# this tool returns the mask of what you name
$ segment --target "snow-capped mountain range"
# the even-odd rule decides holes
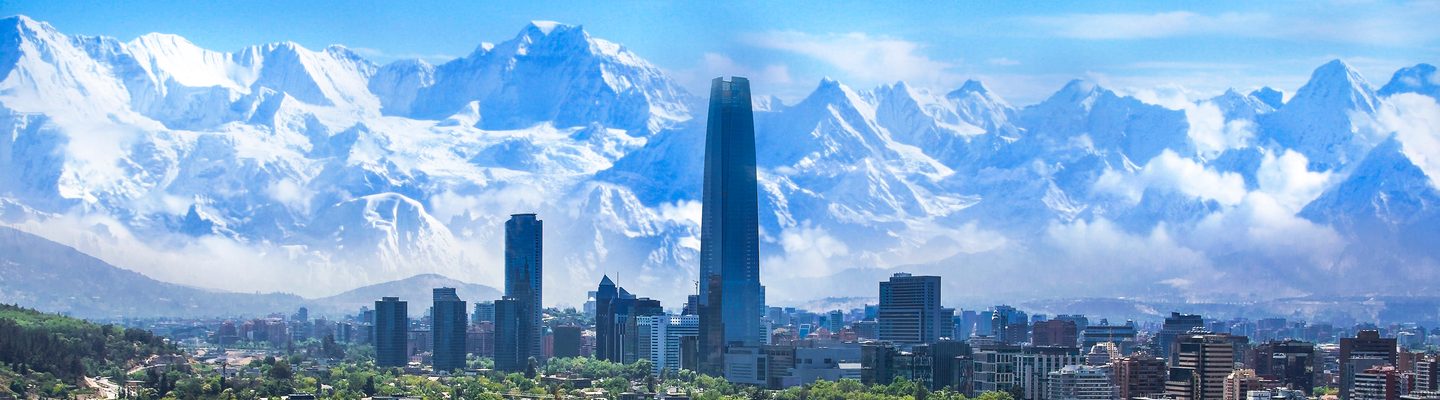
[[[619,44],[592,37],[578,26],[536,21],[505,42],[480,45],[468,56],[437,65],[411,59],[378,66],[340,45],[314,51],[294,43],[261,44],[230,53],[203,49],[176,35],[152,34],[129,40],[63,34],[48,24],[21,16],[0,19],[0,223],[56,240],[118,265],[169,282],[240,291],[286,291],[314,297],[427,272],[499,286],[503,222],[511,213],[536,212],[546,223],[546,302],[578,304],[604,273],[634,292],[676,304],[692,291],[697,267],[705,100],[685,91],[662,70]],[[948,301],[1085,296],[1252,298],[1308,294],[1425,293],[1440,289],[1440,90],[1440,74],[1428,63],[1404,69],[1378,90],[1341,60],[1324,64],[1289,99],[1273,88],[1234,92],[1181,106],[1151,104],[1084,80],[1072,81],[1039,105],[1014,106],[973,80],[952,91],[933,91],[901,82],[863,91],[827,78],[797,103],[757,102],[756,121],[761,188],[762,270],[772,303],[838,296],[874,296],[875,280],[901,270],[944,275]]]

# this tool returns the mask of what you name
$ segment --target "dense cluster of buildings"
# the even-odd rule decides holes
[[[877,304],[847,311],[816,312],[765,305],[765,287],[760,283],[755,137],[748,81],[714,79],[707,127],[699,276],[696,289],[685,304],[667,309],[659,301],[629,292],[607,276],[600,280],[585,308],[594,324],[546,324],[542,304],[542,222],[533,214],[514,214],[505,225],[504,297],[468,306],[452,288],[434,288],[431,311],[420,324],[410,320],[405,300],[386,296],[346,327],[345,341],[373,343],[380,367],[430,366],[434,374],[466,369],[467,355],[493,358],[497,371],[522,371],[551,357],[588,356],[627,364],[647,359],[658,376],[685,369],[727,378],[731,382],[777,389],[823,380],[856,379],[868,384],[886,384],[903,377],[933,390],[951,390],[973,396],[986,391],[1006,391],[1023,400],[1060,399],[1299,399],[1312,397],[1317,388],[1337,388],[1340,400],[1440,399],[1440,358],[1417,350],[1440,343],[1440,332],[1413,326],[1341,328],[1275,318],[1218,320],[1174,312],[1159,323],[1093,321],[1085,315],[1037,315],[1004,304],[977,311],[944,307],[941,277],[897,273],[877,286]],[[251,340],[279,340],[271,321],[257,320],[242,327],[222,327],[221,336]]]

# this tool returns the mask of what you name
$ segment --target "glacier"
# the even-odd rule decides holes
[[[510,213],[537,212],[547,224],[545,295],[551,303],[577,305],[602,274],[617,278],[636,292],[677,306],[694,290],[704,135],[704,102],[626,46],[590,36],[581,26],[534,21],[509,40],[479,44],[471,54],[439,64],[407,59],[380,66],[339,45],[314,50],[289,42],[250,46],[233,53],[204,49],[176,35],[148,34],[132,40],[64,34],[47,23],[16,15],[0,24],[0,223],[74,247],[109,262],[167,282],[235,291],[284,291],[314,297],[430,272],[499,287],[503,222]],[[874,296],[874,282],[897,270],[943,275],[954,303],[1099,295],[1191,299],[1432,292],[1440,287],[1435,163],[1440,126],[1408,123],[1435,119],[1433,107],[1440,81],[1429,63],[1401,69],[1379,90],[1341,59],[1321,65],[1288,100],[1278,89],[1234,90],[1178,108],[1143,101],[1087,80],[1072,80],[1039,104],[1014,106],[974,79],[953,90],[915,87],[903,81],[861,90],[827,77],[795,104],[757,97],[756,120],[761,202],[762,269],[772,302],[795,303],[833,296]]]

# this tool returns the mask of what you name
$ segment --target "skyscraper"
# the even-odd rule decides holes
[[[1350,400],[1355,376],[1376,363],[1395,365],[1397,361],[1397,338],[1382,338],[1377,330],[1360,330],[1354,338],[1340,338],[1340,345],[1339,363],[1341,379],[1340,396],[1341,400]]]
[[[408,316],[407,302],[401,300],[397,297],[384,297],[380,300],[375,302],[374,341],[376,349],[376,364],[380,367],[400,367],[405,366],[408,360],[407,348],[408,328],[409,323]]]
[[[758,199],[754,121],[748,79],[733,76],[729,82],[720,77],[713,80],[708,116],[705,148],[699,286],[700,320],[701,373],[719,374],[723,368],[725,347],[730,346],[760,346],[767,334],[762,332],[761,313],[764,306],[764,289],[759,280],[758,233]]]
[[[434,288],[433,293],[433,319],[432,323],[433,353],[432,367],[435,372],[446,372],[465,367],[466,351],[467,312],[466,302],[458,297],[454,288]]]
[[[937,276],[913,276],[907,273],[896,273],[887,281],[879,283],[879,296],[878,327],[879,339],[901,344],[923,344],[936,342],[941,334],[941,326],[949,322],[941,319],[941,278]]]
[[[496,370],[506,372],[520,372],[526,367],[529,358],[528,347],[521,345],[522,328],[520,324],[522,321],[519,300],[509,297],[494,301],[496,316],[494,331],[494,362]]]
[[[514,317],[518,336],[515,343],[519,347],[517,355],[522,363],[530,357],[543,357],[542,318],[542,275],[543,271],[542,248],[543,221],[537,219],[535,214],[515,214],[506,222],[505,249],[505,297],[513,299],[517,302],[517,309]],[[500,318],[497,304],[497,320]],[[500,333],[497,325],[497,337]],[[497,338],[497,346],[500,342]]]
[[[1235,341],[1227,334],[1193,334],[1176,337],[1172,365],[1166,385],[1166,392],[1178,400],[1205,400],[1222,398],[1225,378],[1235,370]]]
[[[1172,351],[1173,344],[1178,336],[1182,336],[1188,333],[1193,329],[1198,328],[1204,328],[1204,323],[1203,319],[1200,315],[1190,314],[1183,314],[1176,312],[1172,312],[1170,316],[1165,319],[1161,329],[1155,337],[1154,350],[1160,356],[1173,362]]]
[[[596,318],[595,351],[597,359],[623,363],[630,363],[647,357],[640,347],[649,343],[640,343],[637,317],[663,314],[663,309],[658,300],[639,298],[614,284],[606,275],[600,283],[596,292]]]

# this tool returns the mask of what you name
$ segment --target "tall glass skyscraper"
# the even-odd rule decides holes
[[[536,214],[514,214],[506,223],[505,250],[505,297],[514,299],[517,303],[515,327],[520,331],[517,340],[519,359],[523,361],[531,357],[543,357],[542,326],[542,243],[543,221],[537,219]],[[501,317],[497,308],[497,319]]]
[[[732,77],[730,81],[715,77],[712,84],[706,135],[699,287],[701,372],[716,374],[723,368],[725,347],[730,346],[758,346],[766,342],[761,319],[764,304],[764,289],[759,280],[758,231],[758,203],[755,134],[750,90],[747,78]]]
[[[432,365],[435,372],[448,372],[465,367],[467,312],[466,302],[459,298],[454,288],[434,288],[433,293],[432,326],[433,348],[433,360]]]
[[[376,351],[376,364],[380,367],[404,367],[408,361],[407,346],[409,325],[407,303],[396,297],[384,297],[375,303],[374,339]]]

